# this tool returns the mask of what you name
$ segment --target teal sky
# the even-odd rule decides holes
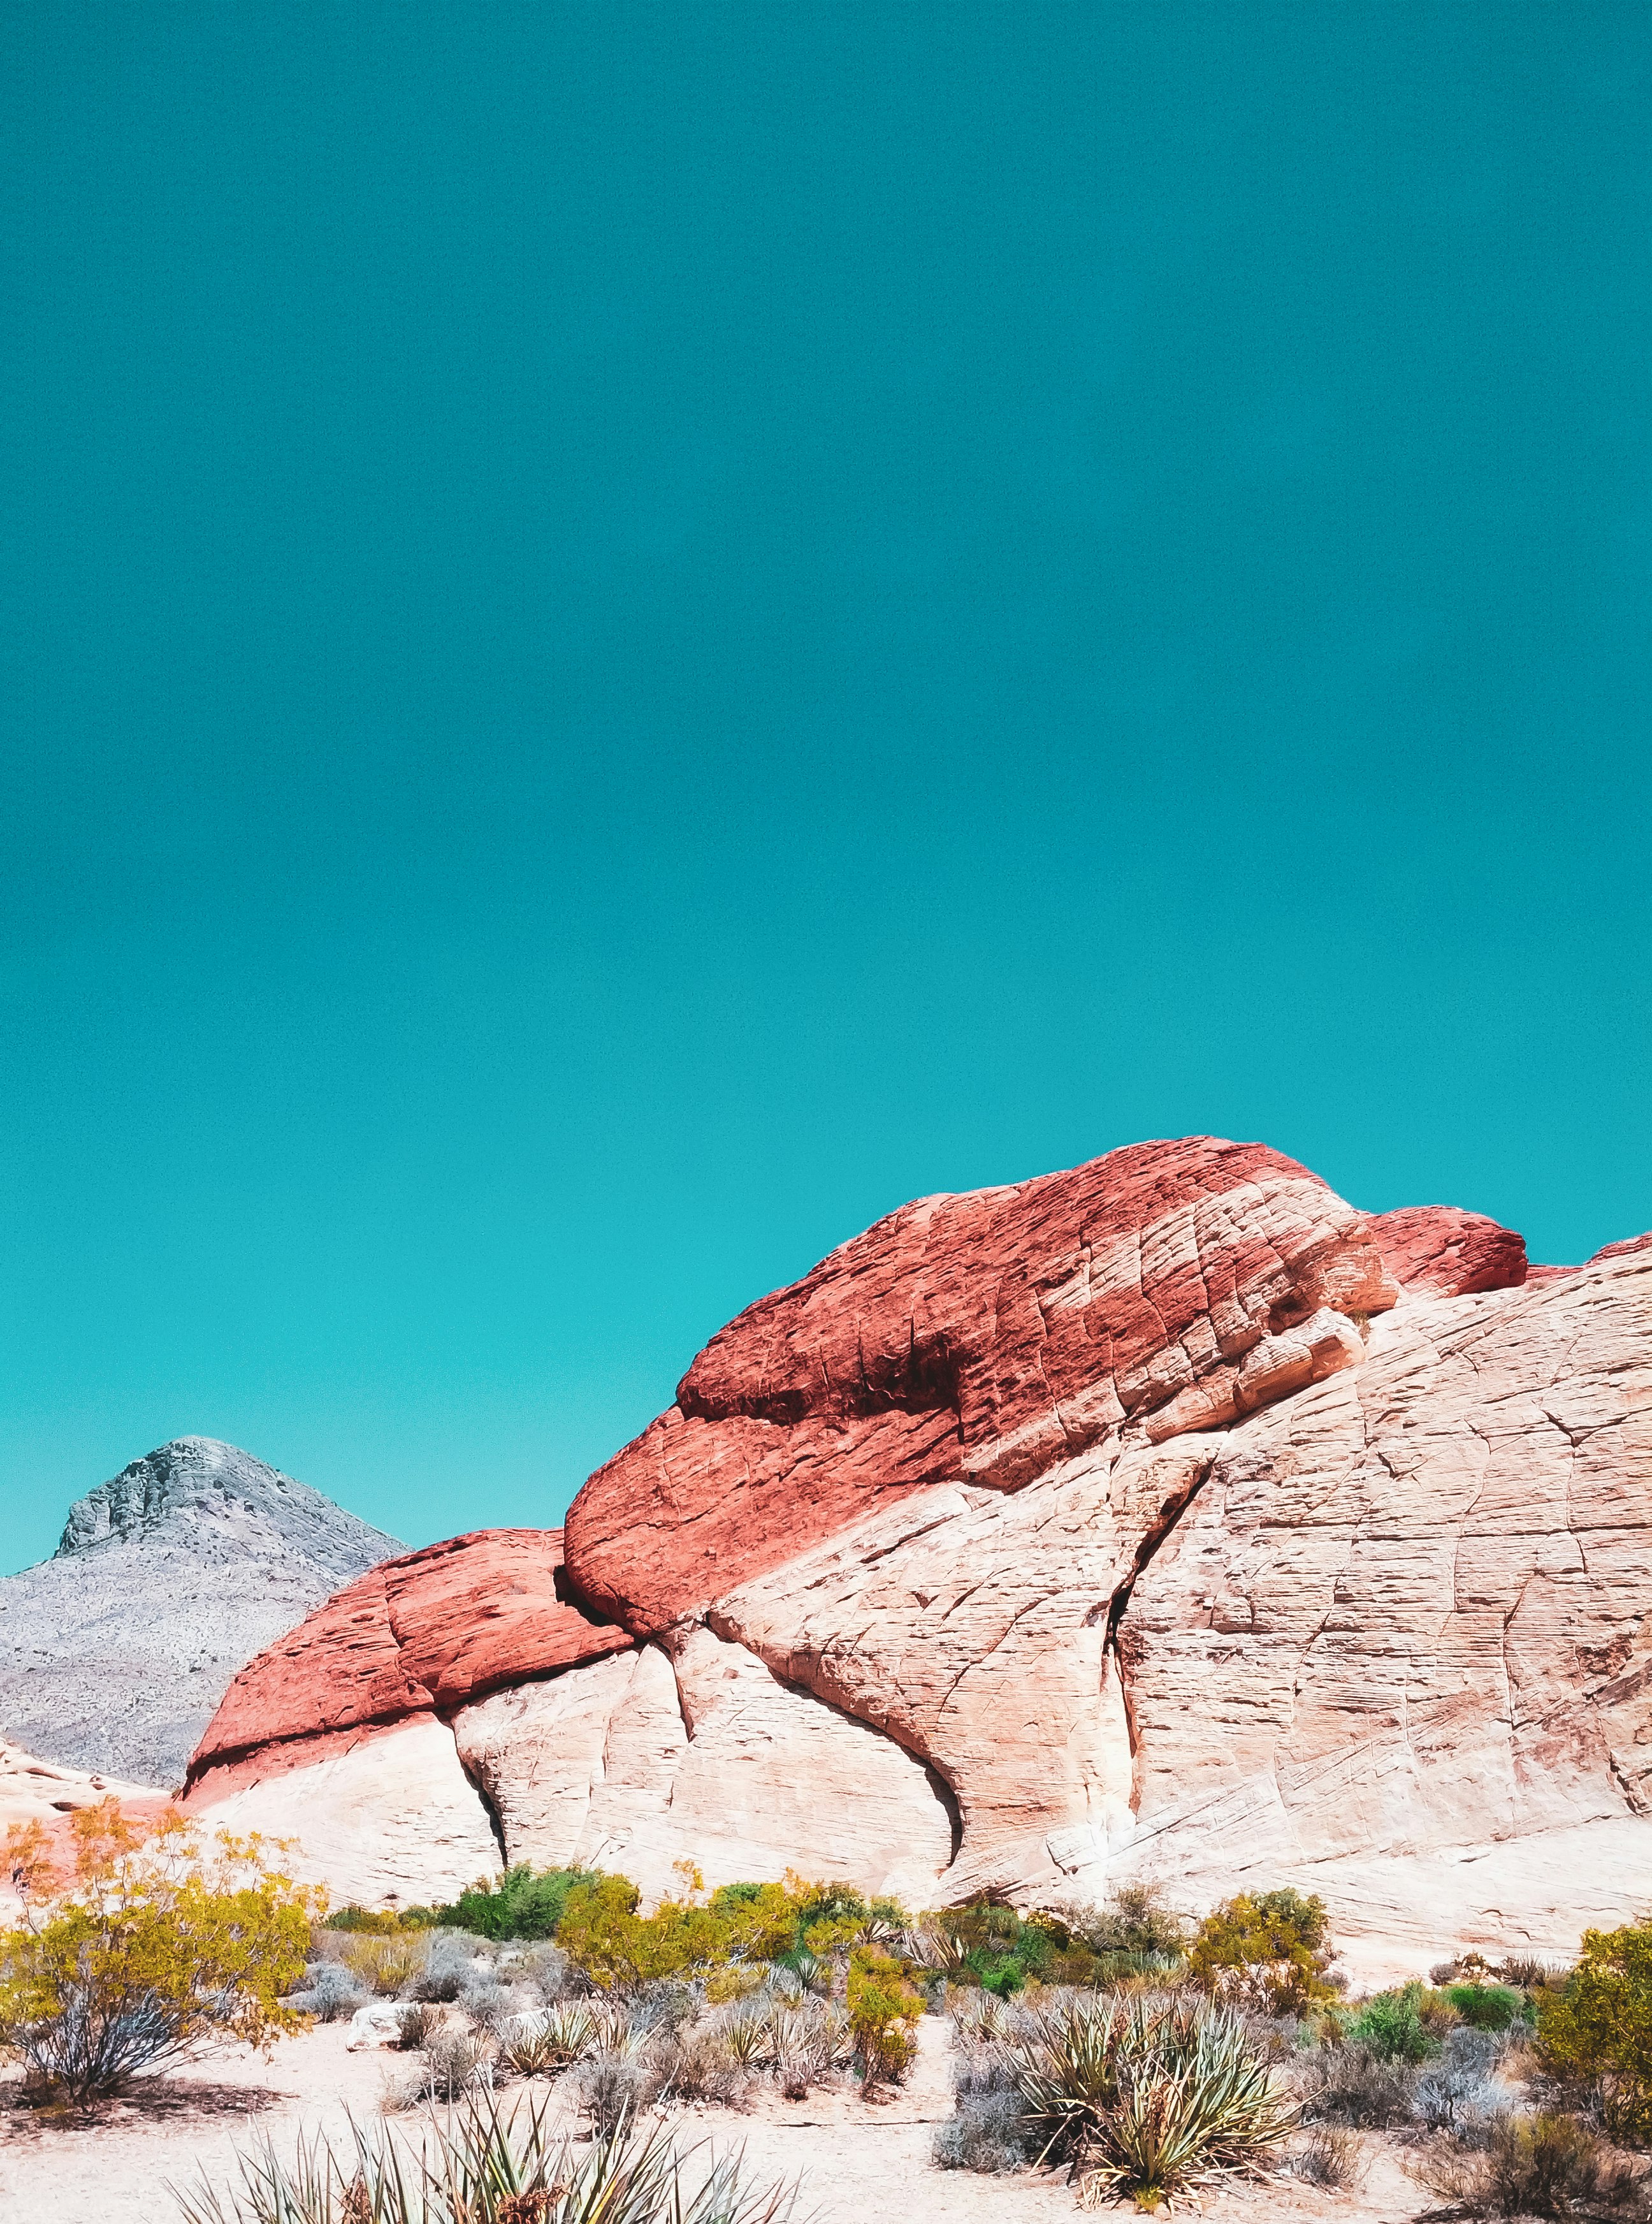
[[[1367,1208],[1448,1200],[1498,1215],[1554,1260],[1649,1227],[1649,577],[1652,564],[1652,14],[1637,3],[904,5],[10,4],[0,8],[0,631],[2,746],[0,1564],[50,1551],[69,1499],[176,1433],[232,1438],[415,1543],[488,1522],[553,1522],[586,1472],[662,1406],[694,1349],[733,1312],[908,1197],[1030,1176],[1142,1137],[1202,1130],[1277,1144]]]

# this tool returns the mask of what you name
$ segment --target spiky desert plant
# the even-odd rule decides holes
[[[505,2114],[491,2099],[470,2103],[449,2119],[429,2124],[417,2145],[384,2132],[374,2138],[352,2123],[353,2150],[341,2154],[321,2134],[300,2142],[293,2162],[283,2160],[268,2140],[238,2157],[238,2183],[221,2190],[203,2178],[189,2189],[172,2189],[185,2224],[784,2224],[795,2212],[796,2186],[755,2186],[748,2181],[741,2154],[699,2162],[699,2149],[680,2150],[661,2128],[642,2134],[628,2125],[583,2147],[548,2134],[546,2104]]]
[[[1043,2158],[1069,2159],[1087,2200],[1120,2194],[1150,2210],[1176,2191],[1217,2176],[1255,2169],[1278,2147],[1296,2123],[1296,2107],[1276,2087],[1269,2065],[1239,2019],[1204,2004],[1136,1997],[1075,2000],[1056,2013],[1032,2017],[1027,2033],[1004,2050]]]
[[[523,2074],[542,2074],[560,2070],[577,2061],[601,2042],[597,2016],[584,2004],[571,2003],[523,2014],[507,2025],[501,2039],[501,2057],[508,2066]],[[603,2031],[609,2026],[604,2019]]]

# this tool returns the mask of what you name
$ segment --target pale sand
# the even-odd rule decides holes
[[[165,2181],[190,2182],[203,2170],[221,2184],[232,2176],[234,2148],[266,2132],[287,2151],[301,2129],[348,2139],[347,2113],[375,2129],[385,2083],[407,2074],[407,2059],[393,2052],[346,2052],[343,2025],[316,2028],[281,2044],[268,2063],[242,2050],[228,2050],[154,2085],[142,2098],[107,2108],[94,2123],[48,2120],[17,2105],[16,2077],[0,2081],[0,2217],[7,2224],[178,2224]],[[920,2058],[908,2088],[886,2102],[867,2105],[853,2094],[820,2094],[800,2104],[773,2099],[751,2113],[696,2107],[674,2112],[684,2143],[710,2140],[721,2152],[742,2145],[754,2175],[804,2180],[799,2212],[829,2224],[1038,2224],[1080,2217],[1073,2196],[1057,2178],[1022,2175],[994,2178],[936,2169],[930,2158],[935,2128],[952,2113],[947,2026],[939,2019],[924,2019]],[[1371,2139],[1369,2182],[1360,2196],[1328,2195],[1287,2180],[1214,2192],[1183,2213],[1253,2224],[1275,2217],[1344,2219],[1344,2224],[1409,2224],[1434,2205],[1403,2173],[1387,2143]],[[515,2082],[501,2097],[544,2094],[541,2083]]]

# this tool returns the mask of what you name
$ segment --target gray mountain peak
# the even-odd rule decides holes
[[[314,1490],[230,1444],[192,1436],[159,1448],[87,1494],[71,1508],[54,1557],[0,1583],[0,1734],[44,1758],[138,1781],[174,1785],[228,1684],[243,1664],[345,1583],[405,1547]]]
[[[350,1515],[323,1494],[232,1445],[206,1437],[181,1437],[150,1453],[90,1493],[71,1507],[54,1558],[62,1559],[140,1540],[192,1539],[196,1549],[217,1558],[223,1544],[246,1549],[255,1529],[267,1526],[316,1564],[337,1570],[342,1580],[403,1549],[400,1543]]]

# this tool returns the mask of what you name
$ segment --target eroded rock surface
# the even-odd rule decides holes
[[[562,1595],[560,1531],[492,1530],[473,1532],[384,1563],[337,1594],[248,1665],[235,1679],[189,1766],[190,1785],[252,1753],[273,1760],[278,1748],[317,1737],[451,1712],[474,1696],[632,1646],[634,1640]]]
[[[1013,1489],[1089,1448],[1131,1432],[1152,1440],[1220,1425],[1355,1361],[1362,1346],[1353,1321],[1390,1307],[1397,1294],[1367,1222],[1309,1172],[1264,1147],[1196,1138],[1125,1148],[1075,1170],[1007,1187],[909,1204],[833,1254],[801,1282],[752,1306],[713,1340],[684,1375],[675,1406],[586,1483],[568,1515],[566,1550],[574,1585],[603,1611],[643,1634],[703,1611],[711,1600],[915,1490],[958,1482]]]
[[[1583,1921],[1621,1918],[1642,1892],[1652,1835],[1652,1253],[1641,1250],[1527,1289],[1408,1307],[1375,1335],[1365,1367],[1237,1427],[1220,1440],[1203,1488],[1136,1585],[1121,1634],[1137,1734],[1136,1831],[1126,1866],[1209,1893],[1260,1878],[1303,1880],[1328,1895],[1345,1928],[1423,1944],[1442,1937],[1571,1951]]]
[[[197,1782],[184,1804],[203,1824],[295,1842],[281,1865],[301,1880],[325,1883],[336,1905],[445,1905],[471,1883],[496,1876],[503,1865],[489,1810],[460,1761],[451,1728],[427,1713],[389,1725],[344,1733],[274,1749],[268,1768],[252,1756]]]
[[[709,1886],[754,1877],[778,1877],[791,1867],[927,1900],[952,1858],[954,1830],[948,1795],[919,1760],[866,1723],[775,1677],[753,1652],[699,1627],[679,1637],[670,1658],[658,1646],[495,1696],[460,1713],[454,1726],[460,1752],[498,1813],[512,1859],[615,1869],[634,1880],[652,1899],[681,1886],[677,1863],[691,1861]]]

